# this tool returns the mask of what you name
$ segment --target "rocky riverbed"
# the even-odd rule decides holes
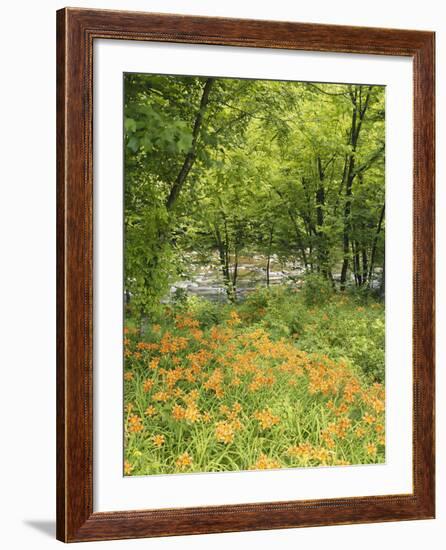
[[[226,292],[222,275],[216,254],[209,259],[209,263],[201,264],[191,255],[191,268],[187,277],[174,283],[170,289],[170,298],[181,289],[189,294],[199,296],[214,301],[226,301]],[[237,274],[237,297],[241,299],[254,289],[267,285],[267,259],[260,255],[240,257]],[[291,264],[282,264],[277,257],[272,257],[270,262],[269,281],[270,285],[291,283],[296,281],[303,271],[300,266]]]

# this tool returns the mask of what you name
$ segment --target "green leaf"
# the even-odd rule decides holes
[[[124,122],[125,131],[128,133],[132,133],[136,131],[137,125],[136,121],[132,118],[126,117],[124,121]]]
[[[136,136],[132,136],[129,140],[127,145],[129,149],[130,149],[135,153],[138,151],[139,147],[139,140]]]

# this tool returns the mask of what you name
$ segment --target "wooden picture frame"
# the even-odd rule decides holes
[[[435,509],[434,434],[434,37],[433,32],[247,20],[66,8],[57,12],[57,539],[67,542],[223,532],[433,518]],[[93,153],[92,140],[93,102],[93,41],[98,39],[150,41],[315,51],[405,56],[413,60],[414,127],[413,288],[413,494],[215,506],[193,508],[108,512],[93,512],[93,390]]]

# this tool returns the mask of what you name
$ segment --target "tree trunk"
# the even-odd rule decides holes
[[[227,283],[226,287],[228,299],[231,303],[235,302],[236,298],[236,289],[235,284],[237,276],[237,266],[235,264],[232,279],[230,272],[230,241],[227,222],[226,216],[224,212],[222,212],[224,222],[225,242],[225,258],[227,273]]]
[[[190,149],[185,158],[179,173],[170,191],[166,204],[167,210],[172,210],[177,200],[181,190],[192,167],[195,161],[197,152],[197,144],[203,120],[208,104],[210,91],[215,80],[214,78],[207,78],[203,90],[199,109],[195,121],[192,133],[192,141]]]
[[[234,254],[234,263],[232,279],[232,287],[234,294],[234,301],[236,298],[236,290],[238,271],[238,252],[236,247]]]
[[[347,274],[349,262],[349,255],[350,233],[351,228],[350,226],[351,206],[352,188],[354,176],[353,173],[355,162],[354,154],[351,154],[349,162],[349,167],[347,173],[346,190],[345,194],[344,217],[343,242],[343,249],[344,255],[341,273],[341,290],[345,290],[345,286],[347,278]],[[355,125],[356,116],[354,114],[352,124]]]
[[[355,176],[355,156],[362,123],[369,104],[371,87],[370,86],[365,100],[362,104],[362,97],[361,88],[360,86],[350,91],[350,97],[353,105],[352,112],[352,121],[349,139],[349,145],[353,148],[348,157],[347,169],[344,172],[345,194],[344,217],[343,244],[343,248],[344,256],[341,273],[341,290],[345,290],[349,260],[349,248],[351,228],[351,222],[350,218],[351,214],[352,190],[353,183]]]
[[[329,252],[324,231],[324,217],[325,195],[324,181],[325,173],[320,156],[317,159],[318,179],[318,183],[316,191],[316,233],[318,240],[318,261],[320,270],[325,278],[332,280],[332,277],[330,269]]]
[[[304,265],[306,270],[308,270],[308,260],[307,255],[305,250],[305,246],[303,241],[301,232],[298,226],[294,215],[292,211],[289,207],[285,206],[287,210],[288,215],[293,226],[295,231],[296,239],[298,248],[301,254]],[[276,189],[275,191],[284,202],[286,205],[286,202],[282,193]]]
[[[385,204],[382,205],[380,216],[377,227],[373,242],[370,263],[368,279],[369,288],[372,280],[373,272],[375,261],[377,245],[379,235],[381,231],[382,224],[384,219],[385,208]]]
[[[368,264],[367,251],[364,245],[361,252],[362,256],[362,285],[364,285],[367,283],[368,269]]]
[[[270,265],[272,246],[273,236],[274,230],[274,226],[271,226],[270,231],[268,249],[267,255],[266,274],[266,285],[269,289],[270,283]]]
[[[385,297],[385,259],[384,257],[382,272],[382,276],[380,288],[380,298],[383,300]]]
[[[218,228],[214,227],[218,251],[219,255],[220,265],[227,296],[230,301],[233,302],[232,289],[232,283],[230,275],[229,266],[229,259],[227,242],[224,242],[221,236],[221,234]]]
[[[362,286],[363,283],[362,278],[360,261],[359,248],[359,244],[356,240],[352,244],[354,264],[355,278],[358,287]]]
[[[196,159],[198,141],[204,117],[209,101],[209,97],[210,91],[215,80],[214,78],[207,78],[204,85],[199,107],[196,116],[192,132],[192,142],[189,150],[185,157],[179,172],[171,188],[165,204],[167,210],[171,211],[174,207],[189,173],[193,166]],[[171,237],[171,228],[168,222],[158,229],[158,237],[157,241],[159,249],[158,254],[153,260],[152,265],[146,270],[145,277],[149,282],[146,288],[150,288],[150,281],[152,278],[152,274],[156,272],[160,259],[164,252],[164,248]]]

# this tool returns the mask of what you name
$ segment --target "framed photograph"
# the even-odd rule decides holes
[[[434,36],[431,32],[66,8],[57,12],[57,232],[57,346],[57,538],[67,542],[434,518],[435,502],[434,443]]]

